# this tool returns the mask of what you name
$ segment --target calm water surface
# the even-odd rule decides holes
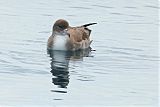
[[[46,106],[53,106],[63,105],[67,106],[74,105],[115,106],[127,106],[131,105],[150,106],[156,107],[158,103],[158,64],[159,60],[158,51],[158,9],[159,11],[158,1],[154,0],[80,0],[76,1],[66,0],[34,0],[30,1],[24,0],[1,0],[0,3],[0,70],[0,106]],[[88,52],[88,50],[74,53],[58,52],[49,51],[47,55],[46,44],[47,40],[51,33],[53,22],[60,18],[63,18],[69,21],[71,26],[79,25],[91,22],[97,22],[98,24],[90,27],[92,30],[92,35],[93,42],[91,47],[97,51]]]

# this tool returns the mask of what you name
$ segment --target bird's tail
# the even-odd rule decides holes
[[[98,23],[91,23],[82,25],[84,27],[85,27],[96,24]]]

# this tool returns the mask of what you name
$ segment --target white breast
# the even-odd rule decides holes
[[[62,35],[64,36],[60,35],[55,35],[55,37],[53,47],[54,50],[67,50],[66,47],[66,45],[68,37],[67,35]]]

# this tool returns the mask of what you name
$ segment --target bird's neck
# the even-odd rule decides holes
[[[66,35],[54,35],[54,42],[53,46],[54,50],[67,50],[67,49],[66,45],[68,40],[68,36]]]

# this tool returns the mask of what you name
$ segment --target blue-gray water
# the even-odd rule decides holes
[[[158,64],[159,60],[158,51],[158,9],[159,11],[158,1],[154,0],[71,0],[33,0],[29,1],[25,0],[1,0],[0,3],[0,106],[43,106],[47,106],[51,107],[63,105],[66,106],[74,105],[97,106],[139,106],[158,106]],[[69,21],[70,25],[73,26],[79,25],[91,22],[97,22],[98,24],[90,27],[92,31],[91,37],[93,40],[91,47],[97,51],[87,52],[82,52],[70,54],[55,52],[47,55],[46,46],[47,40],[50,35],[53,24],[58,18],[63,18]]]

